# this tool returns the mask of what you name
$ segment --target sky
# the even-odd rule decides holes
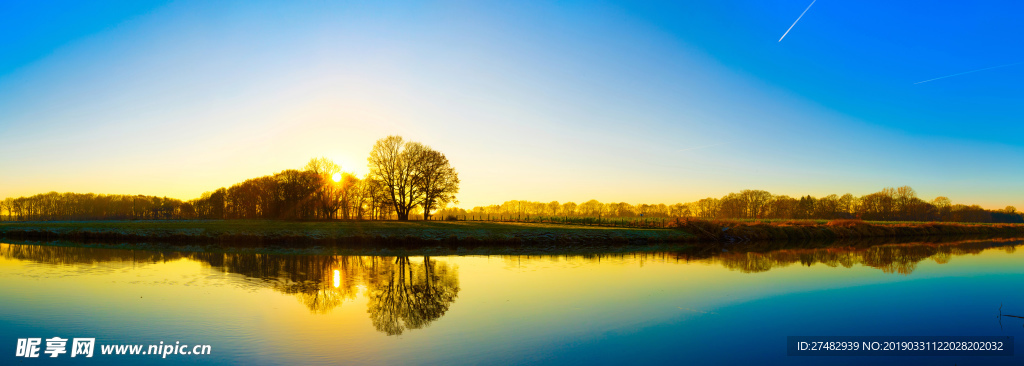
[[[1024,207],[1024,21],[1024,3],[1009,0],[960,2],[820,1],[711,1],[664,2],[532,1],[345,2],[323,1],[139,1],[123,2],[7,1],[0,3],[0,197],[17,197],[52,191],[158,195],[186,199],[251,178],[303,167],[310,158],[326,156],[360,177],[368,171],[366,159],[375,141],[392,134],[429,145],[447,156],[462,180],[458,206],[466,208],[512,200],[677,203],[754,188],[787,195],[869,194],[885,187],[912,186],[924,200],[947,195],[954,203],[979,204],[987,208]]]

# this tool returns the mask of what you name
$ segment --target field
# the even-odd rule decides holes
[[[600,243],[617,242],[621,243],[644,242],[664,243],[694,240],[694,236],[680,230],[631,228],[531,223],[469,221],[306,221],[235,220],[170,220],[164,221],[5,222],[0,224],[0,237],[40,240],[56,239],[90,241],[126,241],[193,242],[197,243],[226,242],[236,244],[337,244],[393,246],[437,243],[500,244],[547,243]]]
[[[964,223],[938,222],[872,222],[857,220],[689,220],[679,220],[668,225],[673,228],[687,232],[699,237],[701,241],[736,242],[782,240],[825,240],[894,237],[939,237],[962,236],[1015,237],[1024,236],[1024,224]]]
[[[839,240],[871,238],[1002,237],[1024,237],[1024,224],[981,224],[890,222],[867,222],[856,220],[815,221],[809,220],[763,221],[722,221],[682,220],[664,223],[667,228],[649,228],[526,222],[465,221],[301,221],[253,220],[148,220],[144,221],[86,221],[0,222],[0,238],[36,241],[51,241],[60,240],[81,243],[152,243],[207,246],[307,248],[316,247],[385,249],[436,247],[453,248],[500,247],[526,247],[554,249],[631,247],[685,244],[703,246],[714,243],[734,243],[780,241],[813,241],[823,243]]]

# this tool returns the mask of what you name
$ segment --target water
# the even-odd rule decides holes
[[[656,363],[817,365],[822,364],[1022,364],[1024,357],[787,357],[785,337],[799,335],[971,335],[1024,336],[1024,318],[998,317],[1000,305],[1004,314],[1024,315],[1024,254],[1018,252],[1019,240],[884,245],[855,249],[791,249],[756,253],[726,252],[711,256],[682,253],[534,256],[358,257],[172,252],[0,244],[0,363],[139,364],[506,364],[510,363],[591,364]],[[96,337],[94,358],[59,356],[27,360],[13,358],[17,338]],[[210,344],[210,355],[100,355],[102,344],[169,344]]]

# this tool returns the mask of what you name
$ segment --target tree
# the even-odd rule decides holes
[[[419,191],[423,193],[422,204],[424,211],[424,220],[429,219],[431,210],[442,207],[451,201],[457,203],[455,196],[459,189],[459,180],[457,172],[451,166],[447,158],[441,153],[424,146],[417,160],[419,165],[416,169],[416,176],[415,181]]]
[[[758,218],[763,218],[766,216],[772,196],[769,192],[761,190],[743,190],[740,194],[741,199],[745,205],[745,218],[755,219]]]
[[[908,220],[912,219],[910,214],[912,204],[917,197],[915,192],[910,186],[902,186],[897,188],[892,196],[894,201],[895,211],[898,212],[898,218],[902,220]]]
[[[559,211],[560,205],[558,201],[550,201],[546,206],[548,215],[554,216],[558,215]]]
[[[815,204],[815,211],[814,218],[836,219],[839,215],[840,197],[834,194],[830,194],[817,200]]]
[[[939,219],[943,221],[950,221],[952,214],[952,204],[951,200],[947,197],[943,196],[939,196],[934,199],[931,203],[937,209],[938,213]]]
[[[361,181],[354,175],[350,173],[345,173],[341,175],[341,180],[337,184],[338,195],[340,204],[343,219],[350,219],[357,215],[361,218],[362,212],[361,208],[363,200],[361,185]]]
[[[734,193],[730,193],[719,200],[718,218],[728,219],[743,218],[745,217],[746,204],[743,200],[740,194]]]
[[[721,206],[721,200],[714,198],[704,198],[694,203],[695,210],[693,210],[698,218],[705,219],[712,219],[718,216]]]
[[[10,221],[12,212],[13,204],[13,199],[9,198],[6,198],[2,201],[0,201],[0,219],[2,219],[2,215],[4,211],[7,211],[7,220]]]
[[[793,219],[798,207],[799,201],[796,199],[786,195],[779,195],[777,196],[773,196],[771,201],[767,218],[774,219]]]
[[[332,218],[338,210],[340,202],[339,198],[339,189],[338,185],[332,183],[334,174],[341,172],[341,168],[334,162],[324,157],[310,159],[304,170],[317,177],[313,189],[316,196],[318,207],[318,213],[321,218]]]
[[[417,205],[422,198],[422,192],[418,190],[415,180],[417,161],[421,144],[406,142],[399,136],[392,135],[381,139],[376,142],[368,158],[370,172],[383,186],[390,199],[399,220],[408,220],[410,210]]]
[[[813,217],[814,212],[814,208],[817,200],[813,197],[809,195],[800,198],[797,204],[796,209],[794,213],[794,218],[801,219],[808,219]]]
[[[366,192],[365,194],[369,201],[369,214],[371,219],[384,219],[389,216],[394,210],[394,206],[391,202],[390,193],[380,179],[371,174],[368,174],[363,180],[363,185]]]
[[[851,193],[848,193],[839,198],[839,208],[844,218],[851,218],[854,211],[854,207],[856,200]]]
[[[690,208],[682,203],[677,203],[669,206],[669,215],[672,217],[680,217],[687,218],[693,215],[691,214]]]
[[[599,216],[603,211],[603,204],[595,199],[592,199],[581,204],[577,207],[578,213],[584,216],[595,217]]]
[[[572,216],[576,215],[577,204],[573,202],[570,201],[565,203],[561,205],[561,211],[563,215],[568,216]]]
[[[367,162],[372,178],[381,184],[399,220],[407,220],[413,208],[423,205],[425,218],[429,216],[429,211],[447,203],[455,201],[455,195],[458,191],[459,180],[457,174],[444,155],[418,142],[406,142],[399,136],[389,136],[376,141]]]

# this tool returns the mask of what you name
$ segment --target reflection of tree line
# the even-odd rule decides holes
[[[296,296],[310,311],[321,314],[328,313],[348,299],[352,299],[364,288],[368,302],[367,310],[375,328],[390,335],[402,334],[405,330],[422,328],[444,315],[456,298],[460,289],[457,268],[426,256],[422,262],[403,257],[307,256],[257,254],[166,252],[7,244],[0,244],[0,256],[13,259],[27,260],[56,265],[93,264],[105,262],[127,262],[145,264],[185,259],[195,260],[224,271],[262,280],[262,284],[276,291]]]
[[[807,266],[819,263],[834,267],[842,266],[849,269],[858,264],[879,269],[886,273],[909,274],[915,270],[918,262],[929,259],[939,264],[946,264],[955,256],[980,253],[991,248],[998,248],[1012,254],[1024,241],[1017,239],[998,239],[939,242],[909,242],[897,244],[887,244],[893,238],[866,238],[832,243],[826,248],[792,248],[793,242],[774,242],[754,243],[744,246],[733,246],[730,251],[722,251],[722,247],[708,247],[699,251],[648,253],[631,253],[505,256],[506,265],[511,268],[538,260],[557,262],[589,262],[632,263],[643,265],[645,261],[657,262],[694,261],[719,264],[729,269],[749,273],[764,272],[777,267],[785,267],[795,263]]]
[[[929,258],[940,264],[944,264],[950,261],[952,257],[970,254],[977,254],[987,249],[998,247],[1009,253],[1013,253],[1022,242],[1018,240],[987,240],[950,243],[917,243],[895,244],[866,247],[854,247],[807,249],[785,249],[761,253],[757,252],[730,252],[718,254],[702,260],[720,264],[727,268],[747,273],[763,272],[778,267],[784,267],[796,263],[808,266],[819,263],[834,267],[841,266],[849,268],[857,264],[879,269],[886,273],[910,274],[915,270],[918,263]]]
[[[55,265],[71,265],[92,264],[110,262],[125,262],[141,264],[155,263],[179,259],[183,257],[180,252],[164,252],[137,250],[117,250],[94,248],[5,244],[0,244],[0,256],[6,258],[31,261]]]
[[[687,203],[657,204],[604,203],[592,200],[577,204],[573,202],[542,202],[511,200],[498,205],[479,206],[466,210],[455,207],[446,209],[441,213],[448,215],[486,217],[582,217],[627,218],[639,216],[649,218],[694,218],[707,220],[750,219],[798,220],[817,219],[821,220],[854,219],[889,221],[995,222],[1006,223],[1024,223],[1024,215],[1011,205],[1001,210],[987,210],[977,205],[953,204],[948,197],[938,197],[930,201],[924,201],[909,185],[896,188],[885,188],[878,192],[857,197],[850,193],[842,195],[832,194],[824,197],[775,195],[763,190],[745,190],[718,198],[710,197]]]
[[[186,259],[202,262],[220,270],[262,280],[261,284],[282,293],[294,295],[314,313],[327,313],[363,291],[368,301],[367,310],[375,329],[390,335],[402,334],[405,330],[422,328],[445,315],[460,291],[457,268],[426,256],[422,261],[413,261],[406,257],[288,255],[143,251],[51,246],[0,244],[0,257],[58,265],[93,264],[104,262],[126,262],[144,264]],[[911,243],[868,246],[861,242],[843,243],[849,246],[811,249],[786,249],[763,247],[734,248],[731,252],[683,253],[624,253],[545,256],[504,256],[506,265],[510,266],[539,260],[573,262],[603,262],[641,264],[645,262],[701,261],[720,264],[727,268],[748,273],[762,272],[796,263],[809,266],[818,263],[834,267],[842,266],[848,268],[858,264],[882,270],[886,273],[910,274],[919,262],[929,258],[940,264],[948,263],[953,256],[977,254],[987,249],[1000,248],[1011,254],[1022,241],[1018,240],[986,240],[942,243]]]

